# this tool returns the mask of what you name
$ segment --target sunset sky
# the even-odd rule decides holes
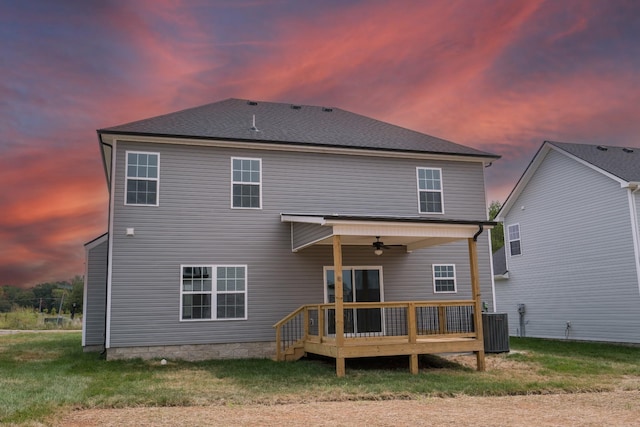
[[[62,1],[0,0],[0,285],[31,286],[44,282],[68,279],[83,272],[84,243],[107,231],[108,193],[95,130],[232,97],[256,100],[334,106],[503,156],[487,170],[488,200],[504,200],[543,140],[640,147],[640,2],[616,0],[514,0],[422,1],[180,0]]]

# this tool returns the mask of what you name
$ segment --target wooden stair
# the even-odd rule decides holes
[[[298,360],[303,357],[306,353],[304,349],[304,341],[305,340],[301,339],[296,342],[287,348],[283,353],[283,361],[294,361]]]

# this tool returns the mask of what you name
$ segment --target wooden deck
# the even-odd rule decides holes
[[[408,355],[411,373],[418,373],[418,355],[457,352],[476,352],[479,370],[484,370],[484,345],[481,331],[476,331],[475,301],[411,301],[413,302],[343,303],[344,317],[347,321],[347,330],[340,344],[335,334],[335,304],[304,305],[276,324],[277,360],[295,360],[309,353],[335,358],[338,365],[348,358]],[[356,321],[359,313],[361,317],[373,318],[375,322]]]
[[[477,359],[477,369],[482,372],[485,368],[480,286],[478,273],[477,238],[484,228],[480,224],[478,231],[467,238],[469,255],[471,300],[438,301],[378,302],[345,302],[343,296],[342,236],[338,234],[333,234],[333,270],[335,274],[334,304],[304,305],[274,325],[276,332],[277,360],[296,360],[308,352],[336,358],[336,374],[340,377],[345,375],[345,358],[402,355],[409,355],[411,373],[418,374],[418,355],[451,352],[475,352]],[[385,235],[377,230],[375,235]]]

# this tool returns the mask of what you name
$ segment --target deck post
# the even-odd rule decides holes
[[[407,309],[407,320],[408,324],[407,326],[409,341],[412,344],[416,344],[417,340],[417,331],[416,312],[416,308],[415,303],[409,302]],[[411,374],[418,374],[419,370],[418,359],[418,354],[410,354],[410,370]]]
[[[283,360],[281,347],[282,347],[281,340],[281,327],[277,325],[276,330],[276,359],[277,361],[281,361]]]
[[[333,253],[334,265],[335,287],[335,340],[337,349],[336,360],[336,374],[339,378],[345,376],[345,360],[342,354],[342,349],[344,345],[344,321],[343,298],[342,256],[341,239],[341,235],[333,235]]]
[[[482,350],[478,350],[476,353],[477,359],[477,371],[485,371],[485,359],[482,316],[482,307],[480,286],[479,279],[479,273],[477,251],[477,244],[474,238],[469,238],[468,241],[470,264],[471,282],[471,286],[474,303],[474,322],[476,335],[476,339],[482,344]]]
[[[418,374],[419,372],[418,354],[411,354],[410,357],[410,373],[414,375]]]

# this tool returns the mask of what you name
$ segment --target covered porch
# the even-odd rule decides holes
[[[478,370],[484,370],[484,346],[482,326],[482,306],[478,271],[477,238],[484,230],[496,224],[488,221],[444,220],[417,217],[389,217],[282,214],[281,221],[291,223],[292,251],[296,252],[312,245],[332,245],[335,302],[303,305],[274,325],[276,336],[277,360],[295,360],[308,353],[336,358],[336,376],[345,376],[345,359],[350,358],[401,355],[408,355],[410,372],[418,374],[418,355],[451,352],[476,352]],[[407,253],[426,247],[434,246],[467,239],[470,271],[470,283],[472,299],[459,299],[430,301],[352,302],[344,300],[343,249],[345,245],[371,246],[378,256],[388,245],[399,246]],[[375,241],[384,241],[384,247],[376,247]]]

